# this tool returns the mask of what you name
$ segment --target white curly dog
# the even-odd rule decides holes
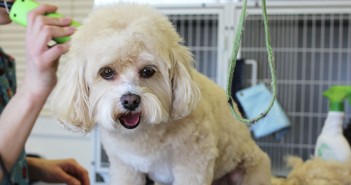
[[[146,174],[158,184],[167,185],[200,185],[223,184],[261,185],[270,185],[270,159],[256,144],[251,137],[247,126],[235,120],[231,114],[226,95],[223,89],[193,68],[193,58],[187,47],[181,45],[182,41],[169,20],[157,10],[146,5],[128,4],[118,4],[113,6],[96,8],[73,36],[67,62],[52,98],[53,110],[59,120],[84,132],[89,132],[96,126],[100,129],[102,143],[110,161],[111,184],[130,185],[144,185]]]

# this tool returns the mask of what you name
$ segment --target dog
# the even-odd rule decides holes
[[[231,184],[254,185],[270,185],[270,158],[259,148],[251,137],[249,130],[245,124],[239,122],[232,116],[225,91],[209,79],[195,70],[193,57],[188,48],[182,45],[182,40],[166,16],[148,5],[128,4],[118,4],[107,7],[101,7],[94,10],[72,37],[70,49],[66,56],[67,61],[52,98],[53,113],[63,124],[88,134],[95,126],[99,129],[103,146],[109,158],[110,164],[111,184],[130,185],[144,185],[146,175],[160,185],[196,185],[227,184]]]
[[[294,156],[290,156],[286,159],[288,166],[292,168],[291,172],[288,174],[287,178],[272,178],[272,184],[275,185],[351,185],[351,168],[350,163],[342,163],[337,161],[327,160],[322,160],[324,159],[314,157],[304,162],[301,158]]]

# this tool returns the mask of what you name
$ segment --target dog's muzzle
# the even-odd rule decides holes
[[[119,120],[122,125],[123,126],[128,129],[133,129],[137,127],[139,125],[141,116],[141,112],[130,112],[126,114],[125,114],[120,117],[119,116]],[[126,94],[121,97],[121,101],[122,105],[125,109],[129,111],[133,111],[137,109],[138,108],[141,101],[141,97],[135,94],[129,93],[127,94]]]

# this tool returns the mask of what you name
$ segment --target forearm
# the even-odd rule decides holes
[[[18,158],[29,136],[35,122],[47,98],[47,95],[41,96],[35,95],[28,90],[27,85],[24,84],[17,92],[7,105],[1,114],[0,119],[0,154],[4,161],[5,165],[7,169],[11,169],[14,164]],[[1,180],[3,175],[0,171],[0,178]]]

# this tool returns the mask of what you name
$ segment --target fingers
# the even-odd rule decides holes
[[[85,168],[80,175],[81,175],[80,179],[81,179],[83,185],[90,185],[89,173],[88,172]]]
[[[47,13],[52,13],[56,11],[57,9],[57,7],[52,5],[43,4],[39,6],[30,12],[27,18],[28,23],[34,23],[36,18],[40,15],[43,15]]]
[[[72,160],[72,164],[74,168],[75,173],[74,173],[78,179],[79,179],[82,184],[83,185],[90,185],[89,175],[87,170],[80,165],[74,160]]]
[[[42,43],[42,48],[40,48],[41,51],[47,49],[46,46],[48,42],[54,38],[73,35],[75,28],[69,26],[72,20],[71,18],[63,18],[65,17],[59,18],[55,17],[43,16],[47,13],[55,12],[57,9],[57,7],[51,5],[47,5],[43,4],[29,13],[28,18],[28,24],[27,35],[35,38],[36,42]]]
[[[64,182],[65,183],[69,185],[81,185],[81,182],[79,180],[68,174],[63,171],[62,170],[60,174],[56,174],[60,176],[61,176],[61,177]]]
[[[26,83],[33,84],[31,89],[37,89],[33,92],[47,97],[57,82],[57,68],[60,56],[68,51],[68,44],[59,44],[49,47],[48,45],[53,38],[57,38],[69,36],[73,34],[76,29],[70,26],[72,19],[68,18],[59,18],[50,16],[45,16],[46,14],[56,12],[57,7],[50,5],[40,5],[40,6],[31,11],[27,17],[26,42],[26,72],[25,79]]]
[[[66,183],[69,184],[73,184],[77,183],[77,181],[82,185],[90,185],[89,175],[87,170],[77,163],[76,160],[72,159],[61,160],[61,167],[64,171],[66,175],[64,177]],[[67,175],[71,177],[69,179],[67,176]]]
[[[46,25],[44,26],[43,26],[41,31],[40,32],[40,33],[36,38],[37,41],[45,42],[47,45],[47,42],[51,40],[52,38],[56,38],[61,37],[68,36],[72,35],[75,31],[76,29],[73,27],[62,27],[50,26]]]
[[[81,172],[77,174],[77,178],[79,178],[81,183],[83,184],[81,185],[90,185],[90,182],[88,173],[85,169],[81,169],[80,171]]]
[[[44,25],[61,26],[67,26],[71,24],[72,19],[67,17],[57,17],[43,16],[46,14],[50,13],[54,13],[57,9],[57,7],[56,6],[43,4],[44,5],[41,5],[30,12],[27,18],[28,20],[28,24],[32,24],[31,26],[38,24]]]
[[[31,20],[32,24],[35,25],[44,25],[59,26],[63,27],[65,26],[69,26],[72,21],[72,19],[67,17],[53,17],[41,15],[36,15],[36,17]]]
[[[54,46],[45,52],[43,53],[41,57],[42,57],[40,61],[42,61],[44,65],[49,65],[45,67],[52,66],[57,66],[58,60],[57,60],[60,56],[68,51],[69,47],[67,43],[65,44],[58,44]],[[54,65],[53,63],[54,61]]]
[[[44,16],[45,14],[55,12],[58,8],[55,6],[43,4],[31,11],[28,16],[28,24],[26,42],[28,51],[31,51],[32,58],[36,58],[47,63],[43,65],[49,65],[54,64],[61,55],[67,52],[68,48],[68,45],[57,45],[48,49],[48,44],[53,38],[57,38],[61,37],[70,36],[75,32],[75,28],[69,26],[72,20],[71,18],[57,18],[52,17]],[[33,47],[33,42],[34,44],[35,47]]]
[[[72,35],[75,31],[76,29],[72,27],[60,27],[52,26],[44,25],[41,30],[35,34],[32,35],[36,37],[35,39],[37,43],[42,43],[42,47],[44,47],[40,49],[46,50],[47,48],[48,42],[52,40],[53,38],[57,38],[61,37],[68,36]]]

